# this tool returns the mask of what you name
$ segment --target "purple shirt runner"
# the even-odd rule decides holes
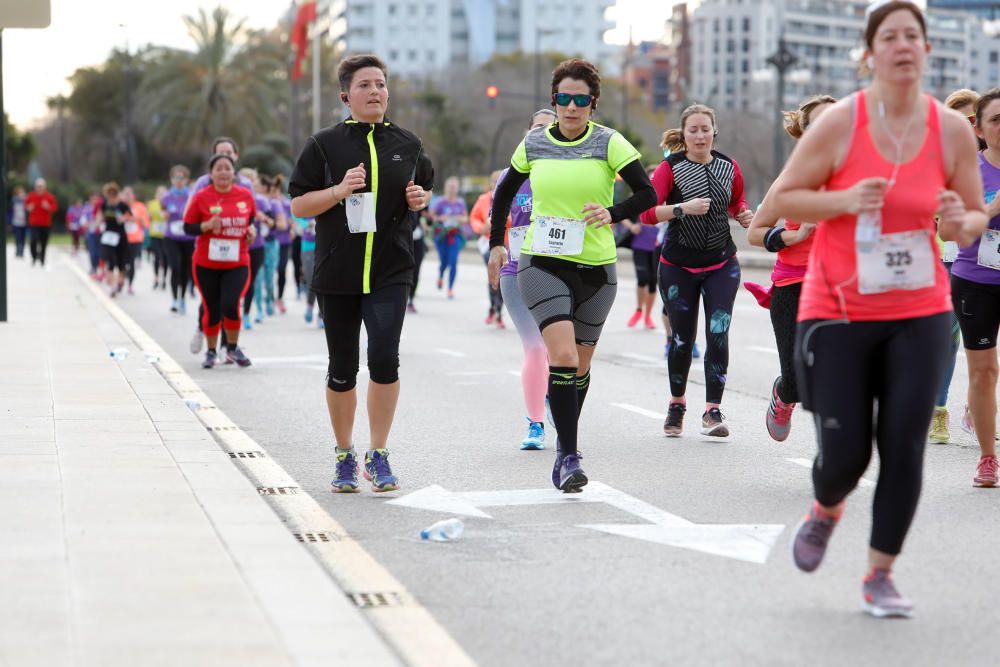
[[[278,206],[280,206],[285,215],[287,227],[284,231],[273,231],[271,238],[276,239],[282,247],[291,244],[291,226],[293,223],[291,212],[291,201],[288,197],[283,197],[279,200],[272,200],[272,210],[276,216]]]
[[[195,237],[183,234],[183,215],[190,193],[187,188],[181,189],[172,188],[161,198],[161,206],[168,223],[165,237],[177,241],[194,241]]]
[[[258,216],[254,221],[256,236],[254,242],[249,246],[249,250],[252,250],[264,248],[266,236],[271,230],[261,222]],[[271,216],[271,205],[269,199],[259,193],[255,193],[254,196],[257,213]]]
[[[467,208],[464,200],[460,199],[453,201],[449,201],[443,196],[435,201],[431,207],[431,212],[435,217],[435,221],[442,217],[467,215]],[[439,223],[435,230],[435,243],[444,238],[446,232],[449,245],[455,243],[458,237],[463,233],[459,226],[450,227],[443,227],[443,223]],[[449,225],[454,223],[448,222]]]
[[[644,224],[639,234],[633,236],[630,247],[634,250],[653,252],[656,248],[657,244],[658,228],[654,225],[646,225]]]
[[[981,239],[977,239],[974,243],[965,248],[960,248],[958,255],[952,267],[952,273],[966,280],[982,284],[996,285],[1000,283],[1000,270],[978,265],[978,261]],[[984,189],[986,203],[992,202],[1000,190],[1000,170],[989,163],[980,152],[978,158]],[[991,219],[988,226],[989,230],[1000,230],[1000,215]]]
[[[527,228],[531,222],[532,205],[533,201],[530,179],[525,181],[518,191],[512,203],[510,211],[511,221],[511,229],[518,228]],[[512,258],[501,270],[501,276],[510,275],[516,276],[518,269],[518,260]],[[497,181],[498,186],[507,173],[508,169],[504,169]],[[508,254],[510,257],[510,250],[508,246]]]

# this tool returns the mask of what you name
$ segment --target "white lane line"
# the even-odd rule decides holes
[[[659,420],[663,420],[667,417],[665,414],[646,409],[641,407],[632,405],[627,403],[611,403],[612,406],[620,408],[637,414]]]
[[[510,375],[520,378],[522,374],[521,375],[521,371],[517,370],[509,370],[506,372]]]
[[[747,346],[748,350],[760,352],[770,354],[777,356],[779,354],[777,349],[769,347],[759,346]]]
[[[799,458],[786,458],[787,461],[806,468],[812,469],[813,465],[813,461],[811,459]],[[872,481],[863,477],[859,480],[858,485],[867,488],[873,488],[877,485]]]
[[[642,354],[622,352],[617,355],[621,357],[654,364],[663,365],[666,360],[664,359]]]
[[[446,348],[435,348],[435,351],[441,354],[458,358],[463,358],[467,354]]]

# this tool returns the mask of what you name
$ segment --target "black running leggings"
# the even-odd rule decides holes
[[[655,294],[657,289],[657,266],[659,263],[659,253],[655,254],[651,251],[632,249],[636,279],[638,287],[646,287],[650,294]]]
[[[171,275],[171,291],[174,299],[185,298],[188,286],[192,278],[192,259],[194,248],[194,241],[179,241],[174,239],[166,238],[164,242],[164,248]]]
[[[37,260],[44,265],[45,261],[46,251],[50,236],[50,228],[41,226],[32,226],[30,229],[30,251],[33,263]]]
[[[873,505],[873,518],[870,547],[891,556],[899,553],[914,515],[921,490],[924,450],[935,402],[946,367],[951,325],[949,312],[922,318],[877,322],[804,321],[798,327],[795,358],[803,406],[814,413],[819,450],[813,466],[813,480],[816,500],[826,507],[836,506],[854,489],[871,460],[873,428],[881,463]]]
[[[214,269],[196,265],[194,270],[195,284],[202,297],[201,330],[208,336],[218,335],[221,328],[232,330],[240,328],[240,300],[246,292],[249,286],[250,268],[245,265],[227,269]]]
[[[287,268],[291,247],[291,243],[280,246],[278,263],[277,268],[277,278],[278,292],[277,297],[279,300],[283,298],[287,277]]]
[[[781,373],[777,387],[778,396],[783,403],[797,403],[799,399],[794,363],[794,351],[797,323],[798,305],[801,292],[802,282],[773,288],[771,294],[770,315],[779,357],[780,371]]]
[[[707,344],[704,359],[707,403],[721,403],[727,378],[729,358],[728,336],[732,318],[733,306],[740,283],[740,265],[734,255],[724,266],[712,271],[693,273],[681,267],[659,263],[659,287],[673,334],[668,356],[669,383],[672,396],[677,397],[685,396],[697,326],[699,309],[699,296],[703,301],[706,314],[705,329]]]
[[[426,251],[425,242],[421,239],[413,241],[414,258],[415,264],[413,278],[413,283],[410,289],[409,298],[412,303],[418,284],[422,264]]]
[[[392,384],[398,380],[399,354],[399,343],[410,287],[408,283],[383,287],[367,295],[357,294],[341,295],[319,294],[317,298],[326,325],[325,329],[329,358],[327,385],[333,392],[348,392],[356,386],[360,352],[360,329],[363,322],[367,333],[367,357],[370,380],[377,384]]]
[[[243,300],[243,312],[245,318],[248,315],[253,301],[255,289],[256,278],[259,271],[264,262],[265,256],[265,247],[249,249],[250,263],[250,286]]]
[[[297,290],[302,288],[303,281],[302,272],[303,268],[302,264],[301,247],[301,237],[297,236],[292,240],[291,251],[291,258],[293,266],[293,275]]]

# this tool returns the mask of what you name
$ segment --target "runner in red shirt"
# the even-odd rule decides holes
[[[28,213],[28,222],[30,229],[30,249],[33,265],[38,261],[44,267],[46,250],[48,244],[53,215],[58,207],[56,199],[47,189],[45,180],[40,178],[35,181],[33,192],[28,195],[25,201],[25,208]]]
[[[234,187],[235,165],[233,158],[225,155],[214,155],[209,164],[211,186],[199,191],[191,198],[184,216],[184,232],[197,237],[193,260],[194,279],[204,305],[202,325],[208,349],[202,366],[208,370],[218,362],[217,346],[220,329],[225,328],[227,360],[245,368],[251,363],[238,346],[242,310],[241,301],[250,284],[250,263],[248,246],[254,237],[254,228],[250,223],[257,214],[253,195],[243,187]]]

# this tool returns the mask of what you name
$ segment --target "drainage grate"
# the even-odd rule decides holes
[[[300,533],[293,533],[294,537],[300,542],[307,543],[324,543],[336,541],[339,539],[335,534],[322,532],[318,533],[306,532],[308,533]]]
[[[229,431],[235,431],[240,429],[236,426],[221,426],[215,427],[209,426],[205,428],[210,432]]]
[[[348,593],[347,595],[352,602],[358,607],[363,608],[368,608],[392,606],[402,606],[402,601],[398,593],[394,592],[376,592],[372,593]]]
[[[258,487],[257,490],[260,495],[292,495],[298,493],[298,487]]]
[[[250,451],[246,452],[229,452],[229,456],[233,459],[261,459],[266,457],[265,452],[257,451]]]

